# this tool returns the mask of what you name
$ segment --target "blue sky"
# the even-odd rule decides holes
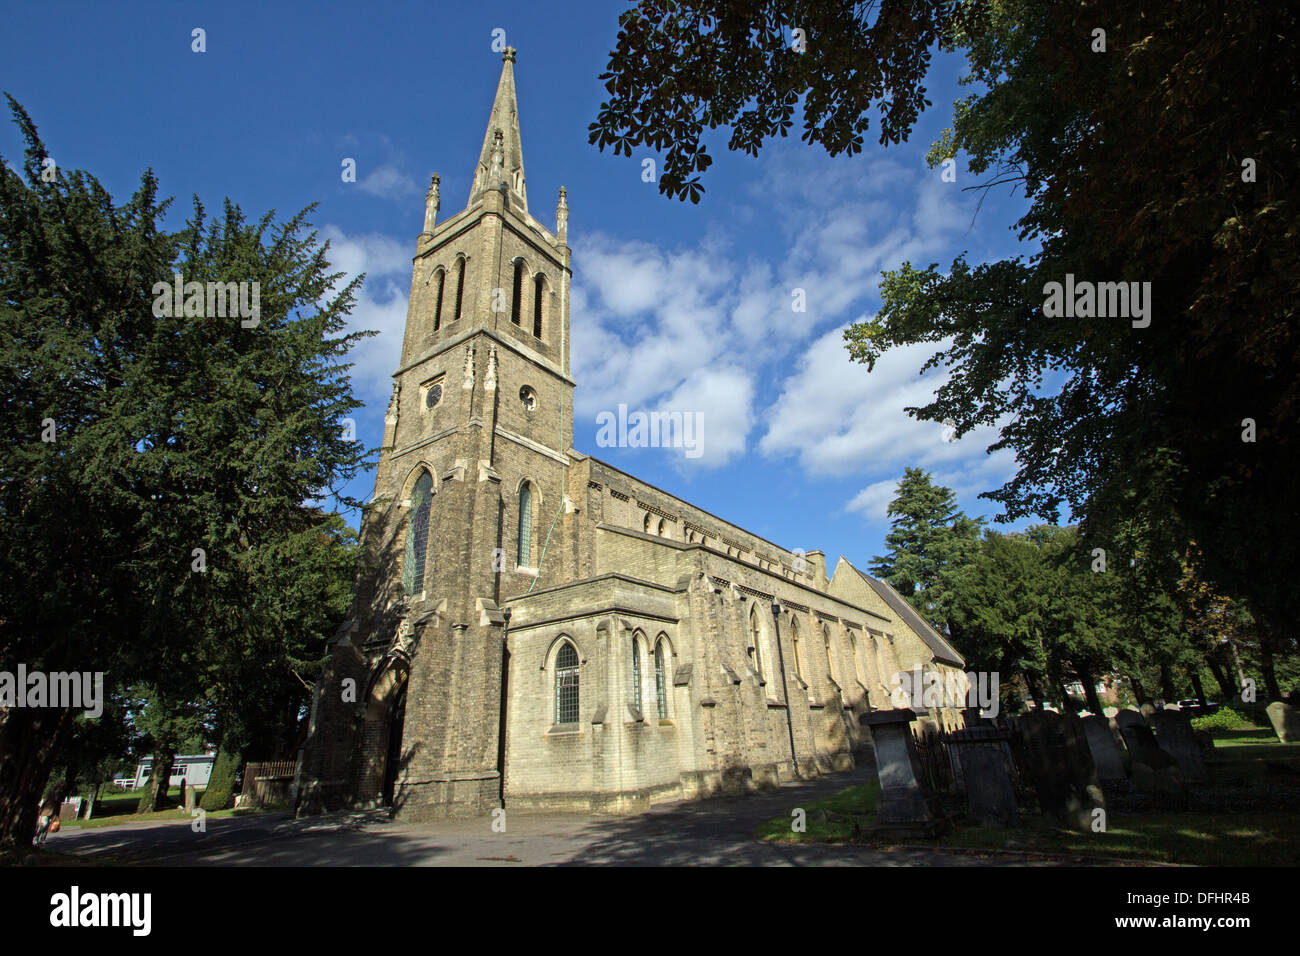
[[[877,311],[879,273],[903,263],[948,265],[963,250],[973,263],[1022,253],[1010,227],[1025,205],[1004,186],[990,192],[976,218],[976,181],[960,162],[956,185],[924,166],[924,151],[949,122],[962,62],[942,57],[927,81],[932,104],[908,143],[887,149],[876,144],[876,119],[862,155],[833,159],[793,137],[768,143],[758,158],[729,154],[719,134],[699,206],[664,198],[640,176],[646,150],[621,158],[588,145],[586,131],[605,93],[600,81],[625,3],[173,3],[9,5],[0,44],[0,86],[28,109],[59,166],[93,171],[118,200],[126,198],[146,166],[155,169],[180,221],[194,192],[214,211],[228,195],[254,217],[273,207],[284,217],[316,201],[315,225],[331,242],[335,267],[369,275],[352,324],[381,331],[355,353],[354,389],[367,406],[357,416],[359,438],[377,447],[405,320],[411,263],[429,176],[442,175],[442,218],[464,207],[502,63],[490,46],[497,28],[518,51],[516,74],[530,213],[551,225],[559,186],[568,188],[573,256],[572,361],[576,382],[575,446],[784,546],[844,555],[863,568],[883,547],[886,507],[905,466],[922,466],[955,490],[967,513],[994,516],[998,508],[977,494],[997,487],[1015,471],[1010,454],[986,455],[995,433],[985,428],[946,443],[942,426],[910,420],[903,406],[924,404],[942,379],[917,374],[930,349],[889,353],[872,374],[847,359],[841,330]],[[704,411],[704,454],[691,459],[680,449],[597,448],[596,415],[622,403],[631,409]],[[16,128],[4,123],[0,151],[12,165],[22,154]],[[356,159],[358,182],[341,181],[343,159]],[[374,487],[369,473],[349,489],[364,500]],[[790,310],[795,288],[805,289],[807,312]],[[191,51],[195,27],[206,31],[206,53]]]

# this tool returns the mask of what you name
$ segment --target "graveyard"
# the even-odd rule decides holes
[[[1294,712],[1285,702],[1249,710],[1254,722],[1194,715],[1199,708],[1120,709],[1112,716],[1034,711],[991,721],[967,710],[964,729],[940,732],[922,711],[882,711],[870,718],[879,781],[850,788],[761,825],[758,836],[782,843],[863,843],[883,847],[932,847],[989,855],[1066,857],[1081,865],[1291,866],[1300,855],[1300,759]]]

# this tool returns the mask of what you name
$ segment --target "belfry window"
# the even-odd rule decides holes
[[[556,679],[555,702],[557,724],[568,724],[577,723],[579,716],[579,658],[574,646],[566,641],[560,649],[556,657]]]
[[[517,549],[518,559],[518,565],[522,567],[531,567],[532,509],[532,493],[530,484],[525,483],[520,490],[518,524],[518,545]]]
[[[516,325],[521,325],[521,305],[523,292],[524,264],[522,260],[516,260],[514,264],[514,276],[511,321]]]
[[[457,288],[453,321],[459,320],[462,314],[462,306],[465,286],[466,274],[466,260],[463,256],[458,259],[458,275]]]
[[[432,478],[427,471],[422,473],[413,490],[410,503],[410,516],[403,567],[403,585],[407,594],[417,594],[422,592],[426,565],[432,494]]]
[[[538,338],[542,338],[543,328],[543,306],[545,290],[545,281],[543,275],[539,273],[534,279],[533,335]]]
[[[439,268],[435,276],[436,284],[436,290],[433,328],[435,332],[439,330],[440,325],[446,274],[444,269]]]

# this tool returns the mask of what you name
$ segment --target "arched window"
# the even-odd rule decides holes
[[[459,320],[462,314],[462,307],[466,276],[466,258],[462,256],[458,258],[458,275],[457,288],[453,321]]]
[[[666,536],[666,519],[661,518],[658,524],[657,532],[658,536]]]
[[[835,670],[834,661],[831,645],[831,640],[829,628],[827,624],[823,623],[822,626],[824,645],[828,670],[827,672],[830,679],[837,684],[839,684]]]
[[[648,511],[644,516],[643,529],[646,534],[652,533],[651,526],[651,515]]]
[[[640,642],[635,634],[632,638],[631,679],[631,702],[634,711],[639,717],[642,711],[641,675],[640,664]]]
[[[556,672],[555,708],[557,724],[575,724],[579,718],[579,658],[575,647],[566,641],[557,653],[555,666]]]
[[[522,289],[524,277],[524,262],[517,259],[514,264],[512,310],[511,317],[513,324],[521,325],[521,313]]]
[[[434,278],[436,282],[436,290],[433,328],[435,332],[439,330],[440,326],[442,308],[446,275],[444,269],[439,268],[436,273]]]
[[[531,567],[531,546],[532,528],[531,524],[532,510],[532,493],[530,484],[525,482],[520,491],[519,500],[518,533],[517,543],[518,565],[522,567]]]
[[[408,594],[422,593],[426,563],[432,492],[432,476],[425,470],[417,481],[411,495],[409,520],[403,568],[403,585]]]
[[[802,665],[799,647],[799,629],[797,618],[791,616],[791,633],[793,658],[796,675],[802,679]]]
[[[545,294],[545,279],[540,273],[534,277],[534,299],[533,322],[533,335],[540,339],[543,333],[543,305]]]
[[[665,648],[665,641],[661,636],[656,643],[654,657],[657,710],[659,719],[667,719],[668,715],[667,704]]]
[[[758,617],[756,605],[751,610],[749,618],[749,644],[752,661],[755,670],[759,673],[760,677],[763,676],[763,667],[761,649],[761,627]]]

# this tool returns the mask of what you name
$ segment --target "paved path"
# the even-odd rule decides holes
[[[832,865],[861,866],[972,865],[1064,865],[1070,861],[1049,861],[1010,855],[974,855],[926,849],[893,850],[854,846],[775,844],[753,838],[755,827],[765,820],[789,815],[792,808],[874,778],[874,768],[864,768],[745,797],[663,804],[641,815],[616,817],[585,814],[543,814],[507,811],[507,833],[493,833],[489,817],[418,823],[394,822],[383,810],[333,814],[295,820],[281,813],[208,821],[206,834],[194,834],[185,820],[174,824],[144,824],[86,830],[65,829],[49,838],[49,849],[151,865],[364,866],[672,865],[751,866]]]

